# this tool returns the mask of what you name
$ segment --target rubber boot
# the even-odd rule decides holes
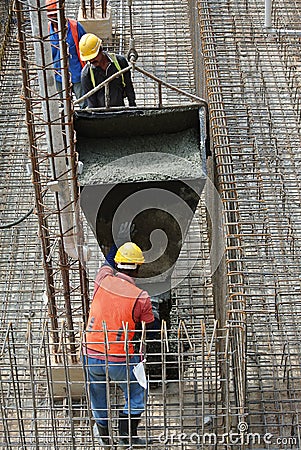
[[[139,416],[139,418],[136,417],[136,418],[132,416],[131,419],[132,440],[133,445],[141,446],[145,446],[147,442],[145,438],[142,438],[138,436],[137,428],[141,420]],[[149,440],[148,443],[150,444]]]
[[[107,426],[102,426],[102,425],[95,422],[95,423],[93,427],[93,433],[95,438],[99,444],[99,445],[104,446],[110,446],[109,432]]]
[[[132,438],[131,441],[132,445],[139,446],[146,446],[146,439],[139,437],[137,431],[138,426],[140,422],[140,416],[131,416],[130,421],[130,431],[129,428],[129,424],[128,415],[121,412],[119,414],[119,444],[126,446],[130,444],[130,434]]]
[[[119,421],[118,425],[119,433],[119,444],[122,445],[129,445],[129,424],[128,415],[125,414],[121,412],[119,412]]]

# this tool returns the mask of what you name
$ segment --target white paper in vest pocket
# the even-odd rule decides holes
[[[147,383],[146,376],[145,372],[144,365],[145,360],[143,360],[134,367],[133,372],[139,384],[145,389],[147,389]]]

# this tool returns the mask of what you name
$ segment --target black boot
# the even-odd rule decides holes
[[[132,416],[129,421],[128,415],[125,414],[121,412],[119,414],[119,445],[130,445],[130,436],[132,437],[131,441],[132,445],[141,446],[146,446],[146,440],[138,436],[137,429],[140,422],[140,415]],[[130,424],[130,430],[128,429]]]
[[[140,416],[134,417],[136,416],[131,416],[131,423],[132,437],[132,441],[133,445],[144,446],[145,446],[147,442],[146,439],[144,438],[139,437],[138,434],[137,429],[140,422],[141,421]],[[149,445],[150,443],[150,441],[148,441]]]
[[[93,433],[95,438],[99,444],[99,445],[104,446],[109,446],[110,444],[109,433],[108,428],[107,426],[103,426],[95,422],[94,426],[93,427]]]
[[[119,433],[119,444],[122,445],[129,445],[129,420],[128,415],[125,414],[121,412],[119,412],[119,421],[118,425]]]

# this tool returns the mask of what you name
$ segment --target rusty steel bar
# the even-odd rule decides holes
[[[96,9],[98,6],[95,2],[94,0],[90,0],[89,2],[90,4],[90,8],[89,6],[90,13],[89,18],[95,19],[96,15],[95,16]],[[100,3],[102,19],[107,17],[107,7],[108,1],[106,0],[101,0],[101,5]],[[81,0],[81,4],[82,16],[85,19],[87,19],[87,9],[88,9],[86,0]]]
[[[91,18],[95,18],[95,13],[94,0],[90,0],[90,16]]]
[[[230,149],[230,139],[227,128],[226,115],[222,98],[222,83],[217,62],[218,58],[214,38],[214,25],[207,2],[198,1],[201,20],[201,29],[208,96],[210,123],[212,131],[213,146],[215,150],[215,157],[217,173],[217,183],[227,215],[224,221],[226,228],[225,233],[227,240],[225,251],[226,264],[223,279],[218,279],[214,282],[225,284],[227,297],[226,302],[227,313],[226,322],[230,329],[231,337],[231,343],[234,347],[233,352],[233,368],[235,372],[234,381],[239,422],[244,420],[246,412],[246,388],[245,379],[246,375],[245,354],[246,326],[244,293],[236,292],[238,287],[243,286],[243,269],[240,260],[237,256],[235,248],[241,246],[239,238],[240,219],[238,209],[235,174]],[[232,301],[234,295],[237,300],[234,305]],[[220,169],[225,172],[220,174]]]
[[[85,0],[81,0],[81,5],[82,15],[84,19],[87,19],[87,9]]]
[[[102,11],[102,18],[106,18],[107,14],[107,0],[102,0],[102,5],[101,3]]]
[[[57,312],[56,299],[54,285],[54,273],[52,265],[51,252],[51,243],[49,239],[47,213],[46,215],[43,200],[43,193],[40,188],[41,180],[36,144],[35,131],[31,113],[33,100],[31,93],[31,88],[29,78],[29,67],[28,60],[27,45],[22,32],[22,23],[24,19],[23,14],[23,5],[17,0],[15,4],[18,27],[18,38],[20,49],[20,60],[22,72],[24,91],[24,100],[26,104],[26,120],[30,145],[32,172],[32,177],[35,191],[36,207],[36,211],[39,223],[40,234],[44,261],[44,265],[48,302],[48,312],[52,325],[55,350],[58,342],[58,335],[56,330],[58,329]]]
[[[50,134],[49,153],[41,144],[41,129],[43,122],[40,118],[40,106],[44,104],[47,112],[51,106],[51,102],[56,102],[56,99],[41,98],[33,85],[33,77],[27,77],[30,72],[29,51],[29,42],[25,43],[23,31],[24,26],[23,21],[26,13],[25,5],[17,1],[19,38],[22,55],[21,62],[23,66],[23,78],[29,135],[32,151],[32,158],[33,176],[36,193],[38,214],[44,251],[45,268],[47,273],[49,306],[49,315],[51,319],[54,336],[54,346],[58,341],[58,312],[57,297],[59,289],[56,285],[59,271],[61,271],[62,283],[64,287],[65,309],[68,319],[71,341],[74,341],[73,332],[73,324],[70,295],[75,296],[75,290],[70,290],[70,273],[80,272],[79,283],[81,287],[81,300],[85,306],[83,310],[84,321],[87,315],[88,289],[85,272],[81,263],[67,259],[64,252],[68,250],[69,243],[64,239],[70,235],[71,229],[66,229],[65,217],[73,207],[74,218],[76,217],[75,206],[78,200],[77,171],[76,155],[74,149],[74,132],[72,128],[72,117],[73,111],[71,107],[70,97],[69,76],[67,72],[67,48],[64,38],[61,46],[62,56],[62,73],[64,77],[66,93],[63,97],[64,107],[61,126],[62,132],[66,138],[64,144],[66,148],[59,149],[58,153],[54,152],[52,146],[52,133],[56,133],[58,124],[50,121],[46,126]],[[62,208],[58,193],[53,194],[55,202],[51,208],[51,195],[48,183],[50,176],[47,172],[47,164],[48,160],[52,169],[54,181],[57,177],[58,182],[64,178],[73,191],[73,198],[70,197],[69,204],[65,204]],[[58,173],[56,161],[68,159],[68,166],[66,166],[66,173]],[[84,263],[83,248],[81,243],[78,253]],[[60,13],[60,23],[64,23],[64,15],[62,7]],[[57,247],[58,235],[62,236]],[[42,60],[46,59],[42,50]],[[32,122],[32,116],[36,116],[36,120]],[[46,73],[41,67],[42,75]],[[47,85],[44,90],[47,94]],[[70,223],[70,227],[76,227]]]

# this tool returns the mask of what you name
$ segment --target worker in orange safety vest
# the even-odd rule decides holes
[[[83,94],[81,83],[81,71],[85,64],[80,58],[79,45],[79,39],[87,33],[81,24],[75,20],[67,18],[67,26],[66,41],[68,49],[68,69],[71,77],[72,89],[77,99],[80,98]],[[50,35],[50,39],[54,68],[56,69],[55,76],[57,89],[60,94],[62,93],[61,59],[58,30],[58,19],[57,15],[58,11],[58,4],[57,0],[46,0],[47,17],[49,21],[48,26],[48,30]],[[85,101],[80,104],[81,108],[87,107],[87,103]]]
[[[143,411],[145,407],[146,389],[137,381],[138,379],[135,375],[135,368],[139,363],[142,357],[134,353],[134,346],[132,342],[137,324],[145,322],[147,328],[151,328],[154,320],[150,295],[136,286],[135,281],[140,267],[144,262],[143,252],[137,245],[131,242],[125,242],[117,251],[114,260],[117,272],[107,263],[100,268],[95,280],[95,287],[83,345],[85,374],[92,412],[95,420],[94,434],[101,446],[109,446],[113,444],[112,436],[109,436],[107,405],[108,379],[106,373],[107,369],[109,379],[116,381],[123,391],[126,401],[123,409],[119,414],[119,445],[145,445],[147,441],[137,436],[137,428]]]

